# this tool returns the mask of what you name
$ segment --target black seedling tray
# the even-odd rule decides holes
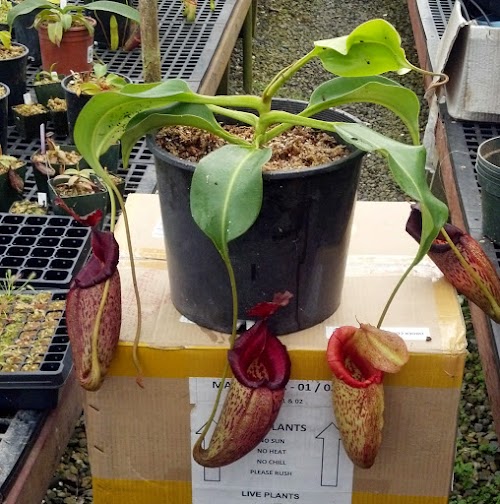
[[[87,259],[90,247],[90,228],[79,225],[72,217],[66,216],[34,215],[16,215],[5,213],[0,213],[0,282],[6,278],[9,270],[14,274],[21,274],[23,279],[27,279],[31,273],[34,277],[29,283],[33,288],[52,289],[68,289],[73,278]]]
[[[60,318],[56,312],[53,319],[58,320],[56,328],[51,336],[47,336],[47,342],[36,351],[35,345],[40,343],[43,337],[38,330],[29,331],[28,329],[21,333],[17,347],[26,350],[13,356],[8,363],[3,361],[4,353],[0,350],[2,358],[0,362],[0,411],[23,409],[29,409],[38,410],[56,407],[58,400],[59,390],[66,380],[72,367],[72,359],[64,312],[62,311]],[[66,300],[66,291],[51,292],[51,300]],[[9,317],[18,314],[3,311],[0,316]],[[26,291],[25,294],[34,295],[41,291]],[[12,366],[12,370],[4,371],[8,366]]]

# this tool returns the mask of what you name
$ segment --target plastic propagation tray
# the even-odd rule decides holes
[[[28,283],[35,288],[44,288],[68,289],[72,279],[87,259],[90,248],[90,228],[81,226],[75,222],[73,218],[68,216],[32,215],[14,215],[0,212],[0,282],[7,277],[9,269],[12,275],[20,274],[23,279],[27,279],[29,275],[33,273],[33,279]]]
[[[56,329],[47,334],[43,334],[39,328],[33,329],[27,326],[9,348],[1,348],[5,341],[0,336],[0,411],[23,409],[31,409],[38,410],[56,407],[58,400],[59,390],[66,380],[72,367],[72,359],[64,312],[64,302],[62,308],[42,315],[44,319],[52,318],[55,322]],[[40,312],[26,310],[23,314],[23,320],[34,320],[42,318]],[[19,317],[20,310],[11,311],[2,309],[0,316],[15,321],[15,317]],[[51,292],[51,299],[64,301],[66,297],[66,291]],[[25,291],[26,295],[36,295],[41,291]]]

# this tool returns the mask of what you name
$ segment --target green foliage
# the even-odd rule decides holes
[[[124,16],[138,23],[140,19],[138,11],[130,6],[106,0],[100,0],[86,4],[79,5],[69,4],[63,7],[48,0],[23,0],[9,11],[7,18],[7,23],[12,27],[13,23],[17,16],[27,14],[36,9],[43,9],[35,16],[34,27],[38,29],[42,25],[47,25],[48,36],[52,43],[59,46],[65,32],[75,25],[85,26],[90,33],[94,32],[93,24],[85,14],[85,10],[105,11]]]
[[[123,77],[112,73],[108,73],[107,65],[99,63],[94,63],[92,72],[88,73],[73,73],[73,79],[77,94],[83,93],[89,95],[94,95],[103,91],[114,90],[118,90],[128,83]]]
[[[29,274],[27,278],[23,281],[21,285],[17,286],[15,284],[22,280],[22,274],[19,273],[13,274],[11,269],[7,269],[4,279],[0,280],[0,291],[4,299],[9,299],[25,290],[34,290],[29,282],[35,278],[36,278],[36,274],[33,272]]]
[[[312,51],[277,74],[268,85],[261,96],[205,96],[192,92],[186,83],[176,79],[156,84],[133,84],[125,86],[119,91],[96,96],[84,107],[77,120],[74,136],[77,147],[97,173],[100,169],[99,156],[121,137],[125,160],[137,139],[153,129],[166,125],[179,124],[197,127],[222,135],[212,114],[224,115],[255,127],[254,137],[246,146],[250,166],[240,172],[237,180],[243,184],[242,177],[247,177],[246,190],[251,194],[262,191],[261,170],[267,156],[256,155],[270,139],[294,125],[301,125],[338,133],[345,141],[365,151],[379,153],[387,159],[394,178],[404,191],[421,204],[423,219],[423,237],[416,261],[423,257],[448,215],[446,207],[432,195],[425,180],[425,151],[422,146],[405,144],[389,139],[361,124],[320,121],[312,118],[313,114],[330,107],[360,101],[382,104],[398,115],[407,126],[415,143],[418,143],[418,101],[412,92],[378,74],[389,70],[403,73],[415,68],[406,60],[397,31],[385,20],[373,20],[363,24],[346,37],[316,42]],[[306,109],[299,114],[271,110],[271,101],[281,86],[307,63],[318,57],[326,69],[339,75],[315,90]],[[230,192],[240,185],[224,184],[226,193],[221,194],[220,187],[207,186],[202,177],[195,176],[192,184],[191,205],[195,218],[202,229],[222,249],[228,244],[221,242],[220,230],[212,223],[224,221],[226,208],[220,201],[231,201],[234,195]],[[245,198],[239,198],[240,204],[232,206],[231,223],[242,235],[250,226],[259,213],[245,204]],[[213,164],[212,176],[222,180],[229,180],[230,174],[240,166],[240,150],[226,150],[225,163]],[[235,144],[245,143],[224,132],[225,140]],[[254,109],[256,113],[242,112],[233,109]],[[202,170],[206,162],[201,162],[196,170]],[[225,239],[230,240],[232,235],[228,232]],[[370,65],[366,64],[366,57],[370,57]]]
[[[9,49],[10,49],[11,45],[11,34],[10,32],[5,30],[1,30],[0,33],[0,43],[4,48]]]

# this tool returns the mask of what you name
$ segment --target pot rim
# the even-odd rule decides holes
[[[2,82],[0,82],[0,86],[2,86],[5,90],[5,94],[2,96],[0,96],[0,101],[6,98],[10,95],[10,87],[6,84]]]
[[[357,161],[365,155],[365,152],[342,140],[339,141],[348,146],[351,152],[346,156],[334,161],[312,167],[306,167],[284,171],[286,170],[263,171],[263,178],[276,180],[280,179],[299,178],[303,178],[317,175],[339,169],[345,164],[353,161]],[[155,140],[157,131],[147,135],[146,141],[148,146],[152,153],[164,161],[175,164],[180,167],[189,171],[194,172],[196,164],[174,156],[157,145]],[[329,108],[322,112],[332,112],[345,117],[350,122],[360,122],[356,117],[342,110],[333,108]],[[304,101],[288,99],[274,99],[273,102],[280,103],[289,103],[308,104]],[[333,135],[338,139],[338,135]]]
[[[2,60],[0,60],[1,61],[12,61],[20,59],[28,56],[29,52],[29,48],[25,45],[21,43],[17,42],[13,42],[10,44],[19,47],[23,47],[25,52],[15,57],[10,58]]]
[[[75,32],[76,31],[80,31],[84,30],[88,31],[86,26],[82,25],[75,25],[64,31],[63,35],[63,37],[65,32],[71,31]],[[44,31],[48,31],[47,27],[49,23],[45,21],[41,23],[37,29],[39,31],[43,30]],[[84,17],[93,25],[94,28],[96,26],[97,22],[94,18],[87,16]]]
[[[69,90],[68,84],[73,77],[73,75],[71,74],[67,74],[60,82],[60,83],[63,89],[69,93],[74,94],[72,95],[77,95],[75,92],[70,89]],[[133,80],[128,76],[124,74],[110,71],[107,73],[111,73],[120,77],[124,78],[127,82],[128,84],[132,84]],[[86,71],[84,72],[76,72],[74,73],[85,74],[89,74],[93,72],[91,71]],[[86,96],[90,96],[88,97],[94,96],[84,93],[80,93]],[[101,91],[104,92],[106,91]]]

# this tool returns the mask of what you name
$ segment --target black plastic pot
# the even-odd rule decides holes
[[[278,311],[270,320],[270,324],[278,334],[286,334],[308,328],[325,320],[337,309],[340,303],[351,225],[351,216],[356,193],[363,153],[353,148],[352,153],[344,159],[312,169],[265,173],[262,210],[257,220],[247,233],[229,244],[230,256],[235,272],[239,298],[239,319],[245,319],[247,310],[260,302],[272,300],[274,294],[288,290],[294,296],[288,306]],[[191,216],[189,195],[194,165],[173,157],[155,145],[154,138],[148,138],[148,144],[155,157],[158,185],[165,239],[172,300],[175,307],[186,317],[199,325],[228,333],[231,327],[232,311],[231,296],[227,271],[213,244],[199,229]],[[315,117],[332,121],[354,121],[352,117],[337,111],[328,110]],[[304,109],[305,103],[276,100],[275,108],[296,112]]]
[[[34,85],[33,88],[34,88],[38,103],[46,106],[49,99],[54,98],[65,98],[65,94],[60,82],[50,82],[52,83]]]
[[[32,157],[33,169],[33,173],[37,186],[39,192],[43,193],[48,194],[48,180],[54,176],[62,174],[65,169],[78,168],[80,164],[69,164],[63,165],[59,163],[54,163],[51,165],[54,170],[54,174],[50,178],[41,172],[37,169]],[[76,145],[60,145],[61,150],[68,152],[72,151],[76,151]],[[37,150],[33,155],[39,154],[37,153],[41,152]]]
[[[40,134],[40,128],[41,124],[47,123],[50,116],[48,110],[46,112],[34,115],[23,115],[19,113],[15,109],[13,110],[14,116],[14,123],[17,131],[22,138],[29,141],[36,138],[39,138]]]
[[[92,95],[82,94],[78,95],[68,87],[71,81],[74,79],[72,75],[68,75],[63,80],[61,84],[64,91],[67,104],[67,108],[69,132],[70,138],[73,139],[73,131],[78,115],[87,102],[91,99]],[[120,75],[129,82],[132,81],[126,76]]]
[[[13,124],[13,119],[12,106],[19,104],[24,103],[23,95],[26,91],[26,70],[27,66],[28,48],[22,44],[16,43],[14,42],[12,45],[25,47],[25,53],[16,58],[5,60],[0,60],[0,82],[4,83],[10,88],[9,103],[9,121]]]
[[[55,134],[62,137],[67,137],[68,133],[68,125],[67,112],[63,110],[61,111],[50,111],[50,117]]]
[[[34,9],[32,12],[18,16],[13,23],[13,27],[16,40],[29,48],[29,57],[33,60],[33,64],[37,66],[41,64],[41,58],[38,32],[33,26],[34,20],[36,16],[43,9]]]
[[[63,199],[67,206],[73,210],[78,215],[83,216],[93,212],[94,210],[99,209],[106,215],[108,196],[109,198],[108,192],[104,190],[99,192],[72,197],[64,197]],[[49,197],[54,214],[59,215],[69,215],[62,207],[54,204],[55,199],[57,196],[56,187],[61,184],[65,183],[67,180],[59,179],[51,179],[48,181]],[[69,179],[69,174],[66,179]]]
[[[10,90],[8,86],[2,82],[0,82],[0,87],[3,87],[5,90],[5,94],[0,97],[0,143],[3,154],[7,153],[8,122],[8,110],[9,98]]]

